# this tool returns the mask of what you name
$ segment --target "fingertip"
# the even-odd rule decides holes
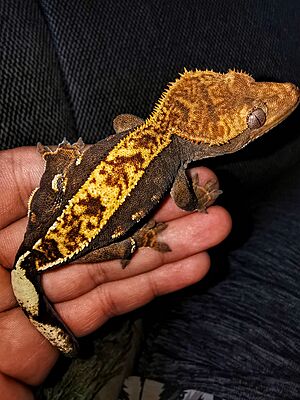
[[[200,167],[195,167],[188,169],[187,170],[187,174],[192,177],[193,176],[197,174],[198,176],[199,184],[200,186],[204,186],[207,182],[212,181],[216,181],[216,188],[218,188],[219,187],[218,178],[216,174],[210,169],[206,167],[202,166],[198,166]]]
[[[214,217],[214,226],[218,226],[218,232],[219,240],[221,241],[225,239],[228,236],[232,229],[232,219],[230,214],[226,209],[221,206],[217,205],[213,205],[207,209],[207,213]]]
[[[0,230],[20,218],[26,216],[28,205],[28,200],[33,189],[37,187],[43,171],[43,163],[42,159],[34,147],[24,147],[2,151],[0,157],[0,168],[1,172],[0,177],[0,191],[5,192],[6,195],[1,199],[0,208]]]
[[[34,396],[32,392],[29,387],[28,387],[24,384],[0,372],[0,378],[1,398],[5,400],[5,399],[14,400],[20,399],[25,400],[34,400]]]
[[[206,252],[201,252],[200,254],[199,252],[199,257],[201,257],[201,266],[202,266],[201,270],[199,270],[199,280],[203,279],[204,277],[208,272],[211,266],[211,259],[208,253]]]

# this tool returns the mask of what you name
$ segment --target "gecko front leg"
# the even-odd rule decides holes
[[[212,180],[208,181],[205,185],[201,186],[199,183],[199,179],[198,174],[193,174],[191,178],[187,177],[185,169],[182,167],[178,172],[171,190],[171,196],[178,207],[184,210],[188,211],[192,211],[197,210],[200,212],[205,212],[208,207],[213,204],[222,191],[218,189],[218,185],[216,180]]]

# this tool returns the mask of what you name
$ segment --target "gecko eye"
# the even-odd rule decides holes
[[[247,122],[249,128],[252,129],[257,129],[264,125],[264,124],[266,120],[266,113],[260,108],[256,108],[248,115]]]

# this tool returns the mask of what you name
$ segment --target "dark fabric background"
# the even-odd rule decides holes
[[[46,1],[0,0],[0,88],[1,148],[10,148],[22,145],[34,145],[39,141],[49,144],[57,144],[65,135],[71,142],[81,135],[86,143],[91,143],[112,133],[112,117],[125,112],[133,113],[146,118],[168,82],[174,79],[183,68],[205,68],[223,71],[233,68],[246,70],[258,79],[299,82],[300,62],[300,38],[299,31],[300,1],[271,0],[217,1],[90,1],[58,0]],[[235,167],[234,161],[247,160],[242,169],[248,183],[267,177],[274,177],[279,168],[286,168],[299,159],[300,141],[294,126],[299,117],[299,111],[283,127],[253,146],[241,154],[231,158],[232,170],[241,169],[240,163]],[[259,179],[255,173],[258,166],[261,173]]]
[[[91,143],[112,133],[112,119],[118,114],[126,112],[146,118],[168,82],[173,80],[184,67],[226,71],[230,68],[246,70],[258,80],[290,81],[300,85],[300,4],[299,0],[187,1],[98,1],[53,0],[46,1],[0,0],[0,144],[2,149],[25,145],[35,145],[39,140],[46,144],[57,144],[66,136],[72,143],[81,135],[86,143]],[[297,210],[300,194],[292,189],[299,187],[300,131],[300,109],[267,136],[237,154],[206,162],[218,172],[225,193],[223,201],[234,217],[234,230],[230,240],[214,256],[213,269],[206,282],[157,302],[148,307],[148,340],[139,365],[139,373],[150,377],[195,387],[233,399],[299,398],[299,336],[300,302],[296,283],[300,281],[294,273],[300,263],[300,256],[296,250],[300,223],[298,213],[285,213],[285,210]],[[284,250],[288,244],[292,247],[287,256]],[[228,265],[221,261],[229,254]],[[257,335],[253,334],[259,324],[260,329]],[[292,168],[294,180],[289,178]],[[179,351],[178,343],[185,344]]]

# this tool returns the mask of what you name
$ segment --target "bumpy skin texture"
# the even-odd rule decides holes
[[[219,193],[211,182],[205,189],[198,186],[196,178],[189,180],[185,174],[185,169],[190,161],[203,159],[237,151],[278,124],[294,110],[299,101],[299,90],[291,83],[259,83],[247,74],[233,71],[223,74],[207,71],[184,72],[163,94],[152,115],[144,122],[140,118],[129,115],[118,116],[114,123],[116,134],[85,149],[81,140],[72,145],[65,141],[53,151],[40,145],[39,149],[46,162],[46,168],[39,187],[30,198],[28,225],[24,240],[17,254],[12,277],[12,284],[16,298],[30,320],[48,340],[66,354],[73,355],[77,348],[76,339],[60,319],[44,295],[39,276],[44,271],[77,260],[90,262],[120,258],[124,267],[138,247],[149,246],[161,251],[170,251],[168,245],[159,241],[156,235],[166,227],[150,221],[152,211],[169,191],[177,204],[182,209],[202,211],[215,200]]]

